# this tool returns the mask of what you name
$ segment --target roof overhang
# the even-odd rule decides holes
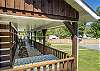
[[[0,18],[1,16],[5,19],[3,19],[4,21],[7,17],[10,18],[6,20],[9,21],[10,21],[19,23],[20,21],[20,23],[18,27],[21,29],[25,29],[26,27],[30,27],[30,30],[32,27],[32,29],[36,28],[34,29],[44,29],[56,26],[62,25],[63,23],[63,21],[67,21],[72,22],[74,21],[67,20],[56,20],[52,19],[38,18],[33,17],[19,16],[8,15],[4,15],[0,14]],[[100,19],[100,17],[96,15],[96,13],[92,10],[81,0],[64,0],[68,3],[79,12],[79,22],[83,23],[95,21],[99,19]],[[30,20],[30,22],[26,22],[29,21]]]
[[[100,19],[100,16],[96,16],[98,15],[88,6],[81,0],[64,0],[68,3],[79,12],[79,21],[82,22],[90,22],[95,21],[99,19]]]

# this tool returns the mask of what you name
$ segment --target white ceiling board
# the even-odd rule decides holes
[[[21,17],[22,18],[18,17],[14,18],[16,17],[6,16],[0,16],[0,20],[5,21],[9,21],[15,24],[17,24],[19,32],[20,31],[25,31],[25,30],[29,31],[29,30],[38,28],[39,29],[44,29],[45,28],[54,26],[62,24],[60,21],[52,20],[36,19],[32,18],[34,19],[30,18],[23,18]]]

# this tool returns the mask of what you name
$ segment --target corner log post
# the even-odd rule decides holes
[[[42,29],[43,37],[43,53],[44,55],[46,50],[47,51],[45,48],[45,43],[46,35],[45,37],[47,30],[48,29]]]
[[[64,22],[65,25],[71,33],[72,34],[71,38],[72,42],[72,57],[76,58],[74,59],[76,60],[72,61],[72,67],[71,71],[77,71],[77,29],[78,25],[77,22]]]

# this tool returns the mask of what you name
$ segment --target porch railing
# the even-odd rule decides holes
[[[14,57],[17,46],[18,39],[17,30],[11,22],[9,24],[9,32],[10,30],[9,34],[11,39],[10,42],[11,42],[10,45],[11,43],[10,52],[10,59],[11,67],[13,65],[14,61]]]
[[[62,59],[67,58],[68,57],[67,53],[60,51],[51,47],[45,46],[42,44],[38,42],[33,42],[35,43],[35,47],[43,54],[52,54],[56,56],[57,58]]]
[[[16,66],[12,69],[6,70],[7,71],[34,71],[32,70],[37,71],[73,71],[73,67],[72,66],[74,65],[72,65],[74,62],[74,57],[71,57],[69,58],[57,60],[43,61],[44,62],[33,63],[24,65]]]

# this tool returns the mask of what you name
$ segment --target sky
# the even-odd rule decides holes
[[[96,11],[96,7],[99,6],[100,6],[100,0],[84,0],[84,2],[85,2],[95,11]]]

